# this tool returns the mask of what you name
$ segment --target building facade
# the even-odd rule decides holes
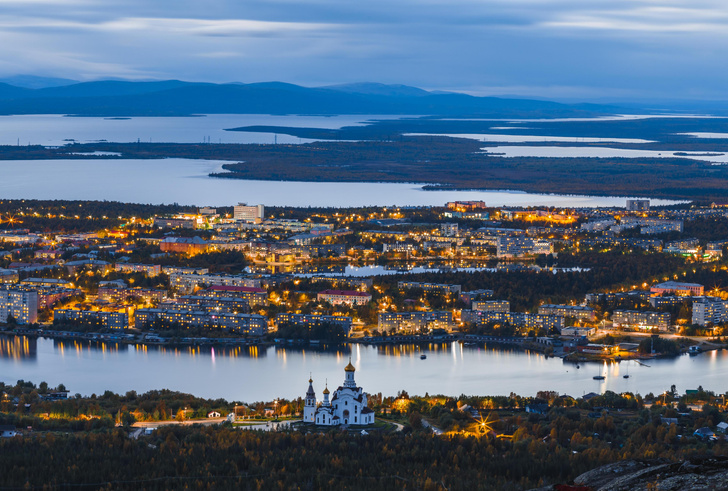
[[[5,323],[10,315],[15,319],[18,324],[29,324],[37,322],[38,308],[38,296],[37,292],[17,287],[5,286],[0,288],[0,322]]]

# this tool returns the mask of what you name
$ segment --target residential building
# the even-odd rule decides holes
[[[313,326],[323,324],[327,324],[339,326],[343,329],[344,333],[348,335],[352,327],[352,318],[348,316],[334,315],[310,314],[280,313],[276,317],[275,321],[276,327],[286,324],[290,324],[308,327],[309,329]]]
[[[0,268],[0,284],[4,284],[8,283],[10,284],[18,282],[19,278],[19,275],[17,271],[13,270],[6,269]]]
[[[123,273],[143,273],[149,277],[153,277],[161,274],[161,265],[146,264],[124,263],[116,263],[114,267],[115,271]]]
[[[261,315],[249,314],[215,313],[211,313],[202,311],[184,310],[142,309],[137,309],[135,316],[135,328],[142,328],[157,320],[179,325],[186,328],[205,326],[253,336],[261,336],[266,334],[268,330],[267,319]]]
[[[596,316],[595,315],[594,309],[585,306],[563,305],[546,304],[539,307],[538,312],[539,314],[550,315],[557,315],[565,317],[571,317],[582,320],[590,321],[594,321]]]
[[[364,305],[372,299],[371,294],[365,292],[349,290],[333,290],[329,289],[318,293],[317,300],[327,302],[333,305],[345,304],[354,305]]]
[[[393,331],[397,332],[404,331],[416,331],[423,328],[428,329],[449,329],[452,325],[452,312],[448,311],[433,311],[425,312],[415,311],[413,312],[383,312],[378,314],[378,329],[381,331]]]
[[[705,326],[710,323],[714,325],[721,324],[728,322],[728,300],[724,300],[716,297],[707,297],[694,297],[692,307],[692,323],[697,324],[701,326]]]
[[[454,293],[459,295],[461,292],[461,285],[449,284],[443,284],[424,282],[398,281],[398,287],[400,291],[411,289],[420,289],[427,293],[432,293],[445,294]]]
[[[665,282],[653,285],[650,289],[650,293],[653,295],[674,294],[680,296],[702,296],[704,293],[704,285],[693,283],[685,283],[672,281]]]
[[[491,298],[494,294],[494,290],[484,289],[474,290],[465,292],[461,292],[459,297],[461,301],[468,305],[471,305],[473,301],[487,298]]]
[[[649,211],[650,207],[650,200],[646,199],[626,199],[626,210],[636,212],[645,212]]]
[[[552,329],[560,331],[565,325],[563,316],[553,315],[534,314],[519,312],[501,312],[491,311],[463,310],[461,313],[461,322],[473,323],[479,326],[493,322],[498,323],[507,323],[512,325],[529,329],[543,329],[547,332]]]
[[[64,309],[56,309],[53,313],[54,322],[68,322],[75,323],[92,322],[97,321],[102,328],[124,329],[128,327],[129,323],[128,314],[124,312],[97,311]]]
[[[195,295],[186,295],[160,304],[158,308],[165,310],[200,310],[208,312],[229,313],[250,313],[250,307],[248,300],[242,298],[228,297],[215,297]]]
[[[170,284],[183,293],[192,293],[197,288],[216,285],[256,288],[260,288],[261,284],[260,279],[251,278],[240,275],[200,274],[177,273],[170,273]]]
[[[45,278],[28,278],[24,280],[19,284],[31,287],[38,287],[45,288],[43,287],[58,288],[73,288],[74,284],[69,281],[61,279]]]
[[[660,312],[625,310],[615,310],[612,315],[613,326],[618,328],[621,327],[633,327],[645,330],[657,329],[662,330],[667,330],[670,326],[671,320],[670,313]]]
[[[246,203],[240,203],[234,207],[234,211],[233,216],[234,220],[247,222],[260,223],[264,220],[264,204],[248,206]]]
[[[484,301],[473,301],[471,308],[473,310],[491,312],[510,312],[510,305],[509,301],[505,300],[486,300]]]
[[[159,244],[161,252],[167,252],[193,255],[203,253],[208,250],[209,244],[198,236],[192,238],[184,237],[167,237],[161,240]]]
[[[166,298],[167,294],[166,290],[149,289],[139,288],[132,288],[120,287],[115,285],[98,287],[97,295],[100,300],[120,302],[127,302],[130,298],[137,297],[143,299],[146,303],[160,302]]]
[[[268,298],[267,291],[261,288],[223,285],[211,285],[208,289],[195,293],[199,296],[210,297],[219,297],[238,298],[247,301],[251,306],[260,305],[268,305]]]
[[[15,319],[18,324],[29,324],[37,322],[38,308],[38,294],[37,292],[20,287],[5,285],[0,287],[0,323],[5,323],[10,315]]]

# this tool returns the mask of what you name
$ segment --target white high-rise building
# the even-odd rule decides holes
[[[233,219],[248,222],[260,223],[264,218],[264,205],[253,205],[249,206],[244,203],[240,203],[234,207]]]
[[[38,293],[30,290],[10,287],[0,289],[0,323],[6,323],[8,316],[12,316],[19,324],[29,324],[37,322],[38,308]]]

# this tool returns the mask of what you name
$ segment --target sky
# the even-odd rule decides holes
[[[479,95],[512,95],[567,100],[728,99],[728,0],[227,0],[0,0],[0,76],[27,74],[69,78],[82,81],[110,78],[141,79],[175,79],[210,82],[257,82],[278,80],[308,86],[363,82],[413,85],[431,90],[454,90]]]

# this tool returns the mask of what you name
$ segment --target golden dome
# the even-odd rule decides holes
[[[326,387],[323,392],[324,395],[328,395],[330,392],[327,387]]]
[[[355,371],[355,367],[352,364],[350,358],[349,363],[345,368],[345,371],[348,372],[353,372]]]

